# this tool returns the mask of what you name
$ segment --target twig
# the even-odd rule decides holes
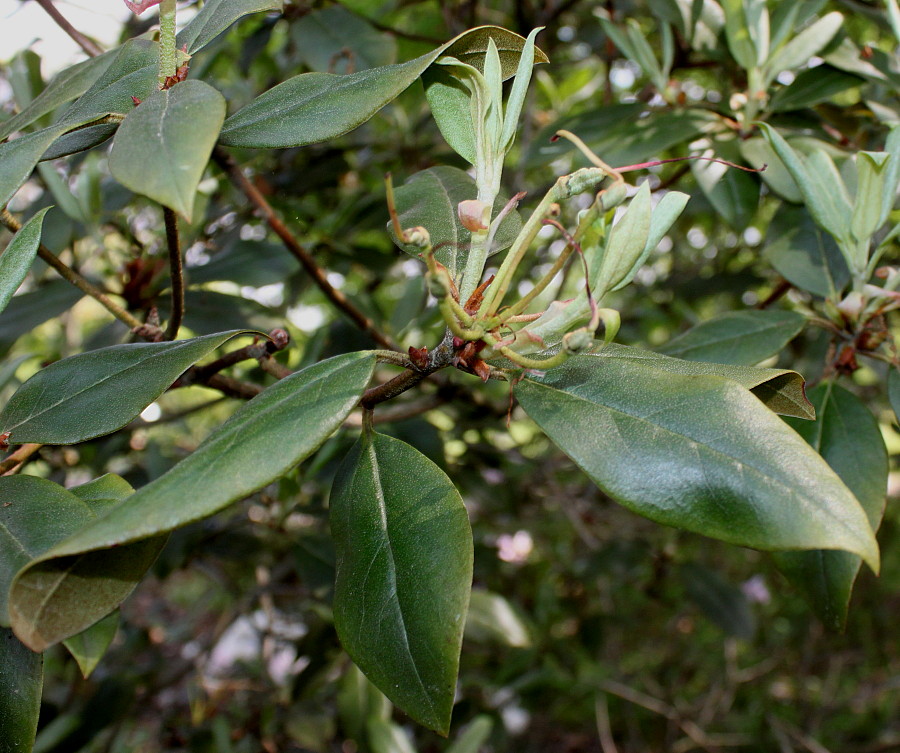
[[[611,729],[607,697],[606,693],[598,693],[595,702],[595,714],[599,740],[603,753],[618,753],[612,733]]]
[[[359,404],[364,410],[372,410],[375,405],[398,396],[418,384],[430,375],[439,370],[451,365],[454,354],[452,334],[448,332],[440,344],[429,353],[427,364],[422,368],[414,366],[403,373],[387,382],[367,390],[362,397]]]
[[[143,328],[144,324],[130,313],[111,300],[106,294],[64,263],[45,246],[41,243],[38,250],[38,256],[59,273],[62,277],[88,295],[95,299],[115,317],[132,329]],[[0,213],[0,222],[11,231],[15,233],[22,229],[22,225],[4,208]]]
[[[73,27],[69,21],[63,16],[53,4],[52,0],[37,0],[38,3],[60,28],[66,32],[82,49],[88,56],[95,57],[103,53],[103,51],[95,42]]]
[[[191,384],[206,383],[210,377],[229,367],[245,360],[256,359],[260,361],[271,360],[271,354],[285,348],[289,341],[288,333],[282,329],[276,329],[271,332],[267,341],[256,341],[248,345],[229,352],[217,359],[205,365],[192,367],[176,381],[178,386],[186,386]],[[278,379],[293,373],[278,364],[279,369],[282,369],[288,373],[282,373]]]
[[[782,279],[765,299],[758,303],[755,307],[758,310],[763,310],[767,308],[786,294],[793,286],[788,280]]]
[[[167,339],[174,340],[181,325],[184,312],[184,288],[183,263],[178,232],[177,214],[169,207],[163,207],[163,213],[169,257],[172,297],[172,309],[166,335]]]
[[[413,418],[434,409],[448,402],[447,398],[439,394],[434,394],[424,398],[379,411],[374,413],[373,424],[379,424],[396,422]],[[362,415],[358,413],[353,413],[345,420],[344,425],[348,427],[362,427]]]
[[[44,445],[37,443],[26,443],[21,446],[0,463],[0,475],[4,475],[11,471],[26,460]]]
[[[227,396],[246,400],[251,399],[259,394],[263,391],[263,387],[253,384],[242,382],[234,378],[219,374],[214,374],[205,381],[205,385],[214,389],[218,390]]]
[[[399,350],[398,346],[392,339],[377,328],[374,322],[364,315],[342,292],[331,285],[325,272],[318,265],[311,255],[297,240],[276,214],[266,199],[246,176],[230,155],[220,147],[216,147],[213,153],[214,160],[264,217],[269,226],[282,241],[286,248],[300,263],[316,284],[333,304],[342,311],[363,331],[381,346],[391,350]]]

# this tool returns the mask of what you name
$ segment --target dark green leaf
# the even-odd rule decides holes
[[[718,573],[693,563],[680,566],[680,575],[688,596],[708,618],[728,634],[749,641],[755,633],[756,621],[747,599],[739,588],[728,582]]]
[[[37,728],[43,682],[43,657],[24,646],[8,628],[0,628],[0,733],[0,753],[27,753],[32,750]]]
[[[865,81],[858,76],[839,70],[828,65],[821,65],[811,69],[801,71],[790,85],[778,90],[772,98],[769,109],[774,112],[780,112],[807,108],[828,100],[840,93],[860,85]]]
[[[818,419],[815,423],[788,421],[794,428],[824,459],[839,476],[860,502],[873,529],[877,531],[884,512],[888,475],[888,456],[878,422],[859,398],[831,381],[819,386],[810,392],[810,398],[816,408]],[[806,552],[782,552],[775,554],[775,562],[785,575],[804,595],[825,625],[834,630],[844,630],[852,588],[861,564],[859,556],[840,551],[810,551]]]
[[[41,230],[44,217],[50,208],[39,210],[18,232],[0,256],[0,313],[5,309],[12,297],[27,275],[37,253],[41,238]]]
[[[660,348],[661,353],[682,359],[740,365],[753,365],[776,354],[802,330],[807,320],[802,315],[792,312],[773,310],[747,310],[722,314],[697,325]]]
[[[437,466],[404,442],[383,435],[367,433],[360,439],[339,469],[331,496],[331,525],[337,553],[337,572],[334,601],[335,625],[342,643],[353,660],[379,689],[416,721],[445,735],[449,728],[472,577],[473,544],[466,510],[454,485]]]
[[[5,205],[31,173],[45,151],[55,139],[68,129],[64,126],[57,125],[34,133],[25,135],[8,142],[0,144],[0,206]]]
[[[100,123],[102,124],[89,125],[67,132],[55,140],[44,152],[40,158],[42,162],[56,159],[90,149],[106,141],[118,130],[118,124]]]
[[[801,375],[792,370],[753,367],[682,360],[632,347],[609,343],[595,355],[600,358],[627,359],[638,365],[642,363],[675,374],[689,376],[702,376],[707,375],[723,377],[736,382],[751,392],[772,411],[784,415],[811,420],[815,419],[815,412],[805,395],[804,381]]]
[[[48,444],[72,444],[113,432],[133,419],[172,384],[187,368],[241,332],[231,331],[175,342],[123,344],[80,354],[54,363],[38,372],[21,386],[0,413],[0,426],[11,433],[10,443],[38,442]]]
[[[112,62],[116,54],[113,50],[83,61],[61,71],[41,93],[16,115],[0,124],[0,141],[26,127],[63,104],[74,99],[82,94],[90,87]]]
[[[0,355],[5,355],[18,338],[72,307],[84,295],[81,291],[63,280],[57,280],[45,285],[34,291],[14,297],[0,317]]]
[[[308,73],[293,77],[269,90],[226,120],[219,139],[224,145],[262,148],[282,148],[316,143],[344,134],[362,124],[406,89],[442,54],[453,55],[476,66],[487,47],[487,39],[493,37],[501,51],[501,61],[511,61],[524,44],[524,38],[498,27],[487,26],[470,30],[421,57],[399,64],[379,67],[342,76],[324,73]],[[509,76],[516,70],[513,62]]]
[[[118,129],[110,152],[109,167],[116,180],[135,192],[148,197],[178,212],[190,221],[197,189],[225,116],[225,100],[217,90],[199,80],[186,80],[166,90],[158,91],[145,100],[126,117]],[[155,156],[148,160],[148,154]]]
[[[371,376],[375,361],[374,355],[366,352],[343,355],[324,361],[281,380],[241,407],[229,420],[210,435],[191,456],[102,516],[44,553],[17,576],[10,592],[10,617],[18,635],[33,647],[42,648],[74,635],[110,612],[128,595],[160,549],[163,534],[217,512],[230,503],[243,498],[276,479],[314,451],[337,428],[356,405]],[[114,573],[123,582],[115,589],[109,573]],[[77,574],[60,586],[60,574]]]
[[[296,46],[299,57],[306,66],[315,71],[332,73],[342,71],[352,72],[393,64],[396,58],[396,44],[394,38],[378,31],[364,19],[340,6],[331,6],[312,11],[291,25],[291,34]]]
[[[765,256],[775,269],[790,282],[800,288],[821,296],[836,299],[850,279],[849,269],[833,238],[818,227],[804,208],[783,205],[772,220],[768,230]]]
[[[281,10],[283,0],[208,0],[197,14],[178,35],[176,42],[178,48],[187,47],[188,54],[193,54],[206,46],[235,22],[246,15],[269,10]]]
[[[694,161],[690,163],[692,173],[707,199],[719,215],[736,231],[743,232],[754,216],[759,202],[760,192],[758,179],[746,172],[717,163],[708,161]],[[715,157],[731,161],[740,161],[740,156],[736,141],[731,141],[715,143]]]
[[[457,207],[461,201],[476,198],[477,190],[474,179],[458,167],[438,166],[417,173],[396,189],[395,196],[401,227],[405,229],[417,226],[424,226],[429,232],[433,246],[438,247],[434,257],[449,270],[454,279],[458,278],[465,268],[471,233],[463,227],[459,220]],[[522,227],[522,218],[516,210],[510,212],[501,224],[490,252],[495,253],[509,247]],[[418,258],[421,254],[421,248],[403,244],[394,236],[393,229],[389,224],[389,230],[395,242],[409,254]],[[507,202],[508,198],[500,194],[495,201],[492,216],[496,216]]]
[[[216,281],[233,281],[245,286],[259,287],[273,283],[282,282],[300,269],[300,264],[284,251],[283,246],[261,241],[237,240],[212,257],[207,264],[186,268],[187,281],[191,285]]]
[[[65,646],[76,661],[84,678],[88,678],[104,655],[115,637],[119,624],[119,613],[117,610],[85,630],[64,641]]]
[[[682,376],[626,359],[601,359],[595,355],[576,356],[541,377],[525,377],[514,390],[525,411],[601,488],[630,509],[653,520],[737,544],[766,550],[839,549],[858,553],[877,570],[880,555],[865,513],[857,500],[826,463],[803,440],[738,383],[717,376]]]

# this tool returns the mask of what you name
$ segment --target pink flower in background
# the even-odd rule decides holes
[[[127,7],[136,14],[139,14],[148,9],[156,5],[160,4],[161,0],[124,0]]]

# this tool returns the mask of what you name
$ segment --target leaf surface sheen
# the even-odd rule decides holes
[[[43,220],[50,207],[38,211],[15,235],[0,257],[0,313],[4,310],[14,294],[26,277],[39,248]]]
[[[8,628],[0,628],[0,733],[0,753],[25,753],[32,750],[36,734],[40,709],[43,681],[43,657],[24,646]]]
[[[739,384],[718,376],[679,376],[649,365],[585,355],[574,357],[541,377],[524,378],[514,390],[525,411],[601,488],[630,509],[656,521],[736,544],[766,550],[841,549],[859,554],[877,571],[879,562],[878,547],[863,508],[841,480],[803,440]]]
[[[337,571],[334,604],[335,623],[341,642],[355,663],[384,694],[419,723],[446,735],[449,727],[459,663],[459,655],[471,588],[473,560],[473,544],[467,514],[458,491],[436,465],[404,442],[381,434],[365,435],[354,447],[338,471],[331,497],[331,526],[337,552]]]

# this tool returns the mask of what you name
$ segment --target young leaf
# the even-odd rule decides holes
[[[888,456],[878,422],[858,397],[831,381],[811,391],[809,397],[816,407],[819,419],[814,423],[790,421],[795,430],[820,454],[854,494],[863,507],[873,530],[878,530],[884,510],[888,476]],[[845,625],[852,588],[860,567],[860,557],[844,551],[809,551],[805,552],[779,552],[774,555],[776,565],[803,594],[825,626],[841,632]]]
[[[118,129],[109,155],[109,168],[116,180],[135,192],[151,198],[183,215],[189,222],[192,217],[196,191],[225,117],[225,99],[217,90],[199,80],[185,80],[166,90],[158,91],[145,100],[126,117]],[[147,154],[153,154],[155,158],[148,160]]]
[[[339,468],[331,496],[331,527],[337,553],[337,570],[334,601],[335,626],[343,646],[355,663],[388,698],[418,722],[445,735],[449,728],[458,670],[460,650],[472,579],[473,547],[471,531],[463,501],[450,480],[435,464],[406,443],[384,435],[365,433]]]
[[[512,74],[525,41],[522,37],[499,27],[486,26],[470,30],[425,55],[405,63],[374,68],[347,75],[320,73],[300,74],[272,88],[226,120],[219,139],[223,145],[262,148],[281,148],[316,143],[344,134],[362,124],[411,85],[438,57],[445,54],[478,67],[484,56],[489,39],[493,38],[498,48],[504,78]],[[546,56],[536,50],[536,59],[546,63]]]
[[[282,8],[282,0],[207,0],[200,10],[177,36],[176,45],[179,50],[186,45],[188,54],[192,55],[206,46],[235,22],[244,16],[259,12]]]
[[[174,342],[124,344],[87,352],[58,361],[39,371],[19,388],[0,413],[1,431],[9,431],[11,443],[38,442],[48,444],[72,444],[113,432],[128,423],[161,394],[190,366],[242,331],[237,330]]]
[[[457,207],[461,201],[475,198],[477,191],[474,179],[459,168],[447,166],[437,166],[414,174],[400,187],[395,190],[396,205],[402,229],[423,225],[429,232],[432,244],[436,249],[435,258],[448,269],[454,278],[458,278],[465,269],[470,233],[460,224]],[[510,246],[522,227],[522,220],[519,213],[513,209],[504,219],[495,237],[490,253],[496,253]],[[399,238],[394,237],[392,225],[387,226],[394,241],[409,254],[418,258],[422,252],[420,248],[402,243]],[[501,194],[495,201],[491,216],[496,216],[507,202],[507,198]]]
[[[598,300],[608,291],[618,288],[632,271],[635,265],[641,258],[649,237],[651,222],[650,182],[645,181],[631,200],[627,210],[612,229],[598,268],[591,271],[591,288],[594,295]]]
[[[0,257],[0,313],[4,310],[12,297],[25,278],[37,253],[40,242],[43,219],[51,207],[47,207],[36,213],[16,234]]]
[[[554,442],[608,494],[632,510],[658,522],[741,545],[766,550],[839,549],[859,554],[877,571],[879,560],[878,548],[866,516],[858,501],[816,452],[745,389],[731,380],[713,376],[678,376],[654,367],[622,360],[600,362],[595,355],[576,356],[541,377],[526,377],[514,388],[521,405]]]
[[[0,628],[0,732],[0,753],[25,753],[32,750],[37,729],[43,682],[43,657],[24,646],[8,628]]]
[[[375,356],[363,351],[334,357],[284,378],[241,407],[227,422],[214,431],[190,456],[120,504],[39,556],[17,574],[9,593],[10,619],[18,635],[32,647],[42,649],[84,630],[118,606],[152,562],[165,533],[213,514],[270,483],[317,449],[355,407],[373,372]],[[122,586],[112,590],[104,578],[122,572]],[[59,588],[61,577],[75,568],[81,576]],[[126,554],[132,541],[141,558]]]
[[[803,65],[827,46],[843,24],[843,17],[841,13],[835,11],[825,15],[796,35],[771,57],[765,64],[765,74],[767,83],[771,81],[780,73],[784,71],[790,71]]]
[[[535,47],[534,40],[543,27],[531,31],[522,50],[515,78],[506,105],[503,122],[503,130],[501,138],[501,145],[504,151],[508,151],[515,139],[519,120],[531,78],[535,60]]]
[[[754,365],[776,354],[802,330],[806,322],[805,316],[792,312],[773,310],[746,310],[726,313],[705,321],[670,341],[659,349],[664,354],[682,359],[741,365]]]
[[[885,152],[869,152],[863,151],[858,153],[856,158],[857,180],[857,190],[853,208],[850,228],[853,236],[857,241],[867,242],[875,231],[879,229],[887,217],[890,205],[886,207],[884,213],[882,198],[888,190],[887,181],[891,155]]]

